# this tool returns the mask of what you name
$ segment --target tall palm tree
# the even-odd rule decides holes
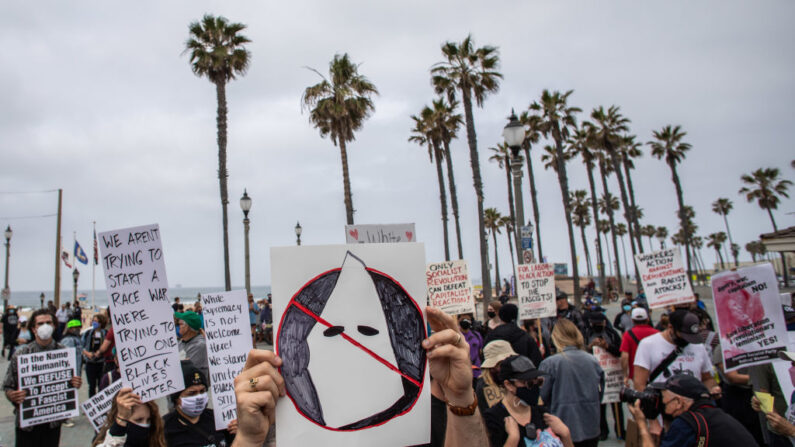
[[[461,43],[447,42],[441,48],[445,60],[436,64],[431,68],[432,84],[437,94],[446,94],[451,103],[460,94],[463,102],[470,158],[473,174],[473,181],[477,199],[481,266],[484,299],[483,303],[485,311],[492,296],[492,291],[488,268],[488,244],[484,219],[483,188],[481,177],[473,112],[473,99],[480,108],[488,94],[498,91],[502,75],[497,71],[499,64],[498,48],[491,46],[476,48],[470,34]]]
[[[536,233],[536,244],[539,262],[543,262],[543,254],[540,230],[540,216],[537,198],[537,192],[535,184],[534,172],[532,164],[531,152],[532,146],[540,141],[543,125],[543,120],[539,115],[525,111],[520,115],[519,120],[525,127],[525,135],[522,147],[524,151],[528,174],[528,180],[530,187],[530,193],[533,210]]]
[[[653,250],[652,243],[652,238],[655,237],[656,233],[656,227],[652,225],[645,225],[640,228],[641,234],[643,236],[645,236],[649,238],[649,246],[650,250]]]
[[[644,250],[640,238],[640,230],[639,217],[633,213],[637,208],[631,174],[631,170],[635,169],[635,167],[633,159],[641,157],[643,152],[639,149],[642,147],[642,143],[635,141],[636,136],[632,135],[626,135],[623,139],[622,144],[619,149],[626,179],[629,196],[631,205],[627,211],[633,221],[634,228],[639,250],[642,254]]]
[[[745,245],[746,250],[751,254],[753,262],[757,262],[757,256],[763,257],[766,252],[766,247],[759,241],[751,241]]]
[[[451,157],[450,142],[455,139],[464,119],[460,114],[454,113],[459,104],[456,100],[448,103],[445,99],[441,97],[433,101],[432,106],[434,112],[433,116],[434,128],[441,140],[444,150],[451,204],[455,225],[458,254],[458,259],[463,259],[462,237],[460,226],[459,210],[456,185]]]
[[[694,260],[697,266],[697,270],[700,270],[702,278],[706,279],[706,269],[701,252],[701,248],[703,247],[703,238],[700,236],[692,236],[691,239],[692,244],[691,245]]]
[[[615,234],[615,226],[614,211],[619,209],[618,199],[610,194],[607,182],[607,177],[612,170],[611,166],[607,164],[605,153],[601,152],[598,155],[598,165],[599,165],[603,189],[603,195],[599,202],[600,210],[608,215],[608,220],[611,226],[613,249],[614,256],[618,254],[618,249],[617,240]],[[620,267],[616,262],[617,281],[618,291],[623,294],[623,282]]]
[[[611,232],[611,226],[609,221],[605,219],[598,221],[597,226],[598,234],[604,234],[605,242],[606,253],[608,258],[609,274],[611,277],[613,274],[613,262],[611,258],[611,254],[609,245],[607,242],[607,234]],[[604,287],[603,293],[606,295],[608,288],[606,284]]]
[[[564,152],[564,142],[568,140],[571,129],[576,129],[576,121],[575,114],[582,111],[578,108],[567,105],[568,99],[573,90],[562,93],[557,91],[551,92],[544,89],[539,101],[535,101],[529,106],[530,110],[538,112],[542,118],[542,132],[545,137],[551,137],[555,144],[555,149],[557,153],[557,163],[558,167],[556,171],[558,177],[568,230],[574,288],[575,300],[577,305],[581,305],[581,292],[579,282],[579,272],[577,263],[576,246],[569,202],[569,189]]]
[[[629,277],[629,272],[627,259],[625,245],[623,237],[628,233],[627,226],[623,223],[616,223],[615,234],[621,242],[621,245],[624,262],[624,271],[627,277]],[[617,259],[618,257],[617,253],[616,255]],[[634,266],[634,259],[633,264]]]
[[[231,290],[231,279],[229,263],[228,221],[227,206],[229,202],[227,180],[228,176],[227,165],[227,115],[226,84],[240,76],[245,74],[249,66],[250,54],[244,45],[251,41],[241,33],[247,26],[240,23],[229,23],[226,18],[206,15],[200,21],[192,22],[189,26],[189,37],[185,44],[185,52],[190,52],[190,62],[194,75],[201,77],[205,77],[215,86],[217,103],[217,119],[218,173],[222,210],[225,290]]]
[[[498,258],[497,235],[500,231],[502,215],[498,212],[496,208],[486,208],[484,214],[486,227],[492,236],[494,244],[494,255],[495,277],[495,286],[498,290],[500,286],[500,278]]]
[[[375,108],[372,96],[379,94],[374,84],[358,72],[359,65],[352,63],[347,53],[335,55],[329,65],[329,78],[324,77],[318,70],[310,69],[321,77],[322,81],[305,89],[302,99],[302,107],[310,112],[309,121],[319,130],[321,137],[330,136],[332,143],[340,148],[343,175],[344,197],[347,225],[354,224],[354,213],[348,164],[347,143],[355,141],[355,132],[361,129],[365,120],[374,112]]]
[[[570,206],[572,210],[572,220],[574,225],[580,228],[585,255],[588,277],[594,277],[591,269],[591,260],[585,233],[585,228],[590,225],[591,221],[587,192],[584,190],[575,190],[570,193]]]
[[[666,248],[665,241],[669,234],[668,229],[664,226],[658,226],[656,229],[655,236],[658,238],[660,245],[661,250]]]
[[[731,234],[728,223],[727,216],[733,208],[733,204],[731,200],[727,198],[719,198],[714,202],[712,204],[712,211],[719,215],[723,217],[729,241],[732,246],[735,245],[732,239]],[[733,250],[735,264],[735,268],[739,266],[737,255]]]
[[[414,115],[410,116],[414,123],[414,127],[411,129],[412,135],[407,139],[411,142],[415,142],[422,146],[427,146],[430,162],[436,164],[437,177],[440,196],[440,204],[442,220],[445,260],[450,260],[449,238],[447,222],[448,220],[447,199],[442,164],[442,160],[444,153],[441,148],[439,138],[434,133],[433,124],[432,120],[434,111],[426,105],[421,111],[419,116]]]
[[[591,137],[588,129],[581,128],[573,132],[569,140],[569,144],[572,153],[579,155],[582,159],[585,165],[589,184],[592,216],[595,223],[599,221],[597,198],[593,173],[596,168],[597,155],[591,144]],[[596,240],[597,262],[597,268],[601,286],[605,285],[605,266],[603,252],[601,242],[601,238],[597,236]]]
[[[488,150],[493,154],[489,157],[489,161],[497,163],[500,168],[504,169],[506,177],[510,218],[515,222],[514,196],[511,171],[511,152],[506,143],[498,143],[496,147],[490,147]]]
[[[647,144],[652,148],[652,155],[658,159],[664,159],[671,171],[672,178],[676,191],[679,208],[678,212],[680,223],[682,229],[686,228],[686,219],[682,189],[676,166],[681,163],[692,146],[688,143],[682,141],[687,133],[681,130],[681,126],[677,125],[675,126],[667,125],[659,131],[653,131],[653,135],[656,141],[649,141]],[[686,236],[683,242],[686,248],[686,257],[688,280],[691,276],[691,260],[689,247],[690,243],[689,238]]]
[[[726,241],[727,237],[726,233],[722,232],[718,232],[716,233],[712,233],[707,236],[707,246],[714,248],[718,256],[720,262],[721,270],[725,270],[725,266],[723,256],[720,250],[723,243]]]
[[[505,228],[510,252],[511,254],[512,274],[515,274],[516,270],[516,264],[514,260],[514,245],[513,241],[512,234],[514,230],[514,221],[508,216],[503,216],[500,221],[500,226]]]

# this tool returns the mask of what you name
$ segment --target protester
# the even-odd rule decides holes
[[[598,445],[600,434],[599,422],[600,418],[600,406],[605,383],[605,375],[597,360],[583,350],[584,342],[582,334],[574,323],[566,319],[561,319],[555,325],[551,335],[552,341],[558,353],[543,360],[539,366],[540,370],[546,374],[544,383],[541,389],[541,398],[549,408],[551,413],[557,415],[569,429],[575,446],[581,447]]]
[[[639,307],[632,309],[631,316],[633,323],[633,327],[625,332],[622,337],[621,344],[619,349],[623,374],[625,379],[625,385],[629,386],[634,374],[634,361],[637,349],[640,341],[649,336],[658,333],[659,331],[651,327],[647,312],[644,308]]]
[[[540,320],[538,319],[527,319],[522,322],[522,326],[532,340],[538,347],[541,354],[542,358],[546,357],[547,346],[551,345],[550,338],[550,334],[543,326],[539,324]]]
[[[623,333],[632,328],[633,322],[631,316],[632,308],[631,301],[633,300],[625,298],[621,304],[621,310],[614,319],[613,324],[614,327],[619,330]]]
[[[472,329],[472,322],[474,319],[471,314],[463,314],[459,316],[459,326],[470,349],[470,358],[473,368],[473,378],[476,380],[481,374],[480,368],[481,366],[481,362],[480,353],[484,345],[483,337],[477,332]]]
[[[60,309],[56,313],[55,315],[57,319],[57,326],[56,330],[55,335],[56,340],[60,340],[64,331],[66,324],[69,320],[70,312],[70,302],[65,302],[67,303],[62,304]]]
[[[484,343],[487,344],[495,340],[503,340],[508,341],[516,352],[529,358],[535,363],[540,363],[542,359],[541,353],[535,341],[524,331],[517,326],[516,322],[518,315],[518,308],[515,304],[509,303],[502,306],[499,311],[499,318],[503,323],[489,331],[485,338]]]
[[[775,411],[763,412],[759,401],[756,396],[752,396],[752,409],[757,412],[763,413],[772,431],[779,434],[783,437],[787,437],[791,444],[795,446],[795,390],[787,401],[789,404],[784,417],[783,417]],[[795,387],[795,352],[779,351],[779,357],[783,360],[790,362],[791,366],[789,370],[791,384]],[[773,444],[777,446],[782,444]]]
[[[186,312],[173,314],[178,319],[180,332],[179,351],[185,353],[184,358],[190,360],[202,373],[205,377],[209,377],[209,366],[206,347],[206,340],[204,335],[200,333],[201,327],[201,319],[194,311],[187,311]]]
[[[721,397],[717,402],[719,407],[746,427],[759,445],[766,445],[762,431],[762,423],[759,416],[749,403],[754,395],[751,384],[749,367],[740,368],[729,372],[724,371],[722,350],[719,345],[712,353],[712,363],[717,371],[720,380],[719,384],[721,388]]]
[[[272,298],[270,293],[268,293],[268,297],[261,307],[260,316],[260,322],[262,330],[263,337],[263,341],[271,346],[273,343],[272,314]]]
[[[553,317],[549,317],[542,320],[542,324],[546,325],[546,330],[551,333],[557,321],[568,320],[574,324],[580,331],[584,337],[586,325],[581,313],[570,303],[568,301],[568,295],[564,292],[558,291],[556,295],[556,301],[557,315]]]
[[[28,326],[29,326],[28,319],[24,315],[19,318],[19,322],[20,326],[19,329],[19,333],[17,336],[17,346],[21,346],[31,342],[33,340],[33,336]]]
[[[27,447],[34,446],[41,447],[58,446],[59,444],[62,420],[40,424],[24,428],[20,427],[19,411],[20,405],[26,397],[26,391],[18,389],[19,384],[18,375],[18,360],[19,356],[32,353],[64,349],[64,346],[54,340],[55,318],[47,309],[40,309],[33,312],[30,319],[31,327],[35,332],[35,341],[19,347],[9,362],[3,386],[7,399],[14,404],[15,420],[16,425],[15,440],[17,447]],[[79,388],[83,382],[79,376],[73,376],[69,382],[72,387]]]
[[[113,352],[115,345],[115,340],[113,328],[111,326],[107,331],[104,340],[98,350],[90,353],[90,358],[95,359],[100,358],[104,360],[102,374],[112,371],[116,367],[114,364],[114,356]],[[111,312],[109,306],[106,311],[108,321],[111,321]]]
[[[82,324],[80,320],[71,320],[67,323],[65,332],[60,343],[64,346],[74,348],[76,356],[76,368],[78,375],[82,375],[82,358],[83,344],[80,333],[82,328]]]
[[[107,322],[105,315],[99,313],[92,316],[92,327],[83,333],[83,349],[82,353],[85,361],[86,377],[89,389],[89,398],[96,393],[98,384],[103,373],[104,360],[102,357],[96,358],[91,355],[91,353],[98,351],[102,344],[107,333],[105,329]]]
[[[111,365],[113,365],[111,369],[103,374],[100,379],[97,391],[101,391],[108,387],[121,377],[121,374],[118,363],[118,358],[115,347],[111,349],[112,357],[112,361]]]
[[[69,320],[77,320],[82,322],[82,310],[80,304],[78,300],[75,300],[71,311],[69,316]]]
[[[496,373],[496,366],[503,360],[508,357],[517,355],[508,342],[504,340],[496,340],[487,344],[483,349],[484,355],[484,360],[481,366],[482,374],[478,379],[475,386],[475,390],[481,414],[485,414],[485,411],[500,401],[504,395],[504,390],[500,385]]]
[[[588,312],[585,316],[589,324],[586,333],[588,343],[587,350],[592,353],[595,346],[603,349],[616,358],[620,357],[620,352],[621,336],[612,328],[608,326],[608,320],[606,316],[600,312]],[[611,404],[600,404],[600,440],[607,440],[609,433],[606,415],[607,406],[609,405],[613,416],[615,433],[618,439],[623,439],[625,435],[623,410],[621,402],[612,402]]]
[[[789,400],[784,395],[774,369],[770,363],[755,366],[748,367],[749,377],[754,392],[762,392],[770,394],[773,399],[773,413],[780,417],[785,418],[787,413],[787,403]],[[780,447],[784,446],[791,447],[786,444],[790,441],[785,433],[779,431],[777,427],[773,424],[767,414],[760,414],[759,419],[765,441],[772,447]]]
[[[499,318],[499,311],[502,307],[502,303],[498,300],[494,300],[489,303],[487,310],[487,327],[489,331],[495,328],[504,322]]]
[[[516,355],[504,359],[499,364],[498,380],[504,391],[504,398],[485,412],[484,418],[490,441],[492,447],[516,447],[520,445],[531,447],[539,446],[550,447],[574,446],[569,428],[558,417],[546,412],[544,407],[539,404],[540,389],[545,379],[542,372],[541,373],[526,356]]]
[[[166,447],[163,422],[160,416],[158,407],[155,401],[142,403],[138,394],[133,393],[131,388],[122,388],[115,397],[111,407],[107,414],[107,419],[99,431],[92,445],[96,447],[115,447],[119,446],[142,447]]]
[[[174,312],[182,312],[183,306],[180,302],[180,298],[179,297],[175,297],[172,306],[171,306]]]
[[[701,447],[750,446],[756,445],[754,439],[742,424],[718,408],[711,399],[710,392],[699,379],[688,374],[675,374],[667,380],[662,391],[662,413],[673,419],[668,430],[662,436],[660,447],[686,447],[697,446]],[[650,432],[646,427],[646,418],[640,407],[640,402],[636,401],[629,409],[638,424],[642,447],[656,447]]]
[[[259,311],[258,307],[253,298],[253,294],[248,294],[248,304],[249,322],[251,327],[252,345],[256,347],[256,329],[258,325]]]
[[[10,349],[7,358],[7,359],[11,359],[17,344],[17,340],[19,333],[19,317],[16,309],[13,305],[9,305],[6,309],[2,316],[3,336],[3,343],[2,354],[5,355],[6,348]]]

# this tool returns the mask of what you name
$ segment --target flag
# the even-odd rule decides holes
[[[88,260],[87,256],[77,241],[75,241],[74,252],[74,256],[76,260],[83,264],[88,264]]]
[[[71,269],[73,264],[71,252],[62,247],[61,252],[61,258],[66,266]]]
[[[99,256],[98,249],[98,244],[96,230],[94,229],[93,235],[94,237],[93,244],[94,254],[93,252],[94,265],[97,265]]]

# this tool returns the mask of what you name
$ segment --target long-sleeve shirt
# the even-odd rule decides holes
[[[191,361],[197,369],[199,369],[204,375],[206,380],[209,380],[209,366],[206,348],[206,341],[204,335],[200,334],[197,334],[188,341],[179,341],[179,351],[184,351],[186,355],[184,356]]]

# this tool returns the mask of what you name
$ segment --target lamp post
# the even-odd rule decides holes
[[[297,246],[300,246],[301,244],[301,240],[302,228],[299,221],[296,225],[295,228],[295,232],[297,239]]]
[[[2,295],[4,307],[4,309],[8,309],[8,301],[10,297],[10,292],[8,279],[9,277],[9,270],[10,248],[10,240],[13,234],[13,232],[9,225],[4,233],[5,239],[6,254],[5,275],[4,287],[2,291]]]
[[[40,308],[43,309],[44,307],[45,294],[42,292],[40,295],[40,304],[41,302]]]
[[[515,235],[518,259],[523,263],[523,252],[521,242],[521,237],[522,227],[524,223],[522,189],[521,185],[522,173],[522,158],[520,154],[521,145],[524,141],[525,133],[524,127],[518,120],[512,109],[508,124],[504,127],[503,136],[507,145],[511,151],[511,168],[514,182],[515,220]]]
[[[243,223],[244,225],[244,235],[245,257],[245,285],[247,296],[251,294],[250,277],[250,262],[249,239],[249,226],[250,222],[248,215],[252,205],[252,200],[247,194],[246,188],[244,189],[244,193],[240,200],[240,205],[244,215]]]
[[[80,275],[79,271],[76,267],[72,272],[73,280],[73,301],[77,303],[77,290],[79,275]]]

